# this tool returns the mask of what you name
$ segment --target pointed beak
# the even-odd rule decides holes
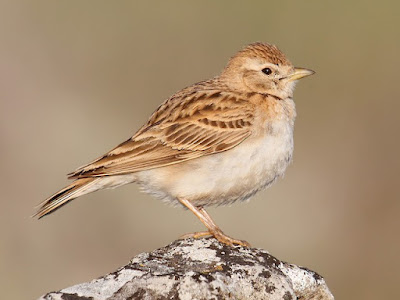
[[[295,81],[300,79],[314,74],[315,72],[309,69],[303,68],[295,68],[293,73],[292,74],[288,76],[288,80],[291,81]]]

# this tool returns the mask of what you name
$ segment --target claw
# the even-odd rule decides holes
[[[213,235],[219,242],[225,244],[229,246],[239,245],[243,247],[247,247],[248,248],[252,246],[247,242],[248,241],[234,239],[226,235],[221,231],[219,232],[214,232]]]
[[[204,232],[200,232],[188,233],[183,235],[178,238],[181,239],[185,239],[192,238],[196,239],[201,238],[207,236],[212,236],[212,234],[208,231],[202,231]]]
[[[197,232],[185,234],[179,237],[179,239],[185,239],[192,238],[196,239],[208,236],[212,236],[219,241],[219,242],[229,246],[239,245],[243,247],[251,247],[251,246],[247,241],[234,239],[226,235],[221,231],[209,232],[211,231],[204,231],[202,232]]]

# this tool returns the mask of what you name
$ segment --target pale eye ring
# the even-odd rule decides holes
[[[270,75],[272,72],[273,71],[269,68],[266,68],[262,69],[262,72],[267,75]]]

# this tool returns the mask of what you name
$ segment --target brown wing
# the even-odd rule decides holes
[[[228,92],[211,91],[197,91],[189,93],[182,92],[164,102],[153,114],[146,125],[141,128],[134,136],[95,161],[78,169],[70,174],[70,178],[77,178],[125,174],[174,164],[230,149],[236,146],[250,135],[254,116],[254,108],[252,104],[236,95]]]

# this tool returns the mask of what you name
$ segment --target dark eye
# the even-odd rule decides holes
[[[269,68],[266,68],[262,69],[262,72],[267,75],[270,75],[272,72],[273,71]]]

